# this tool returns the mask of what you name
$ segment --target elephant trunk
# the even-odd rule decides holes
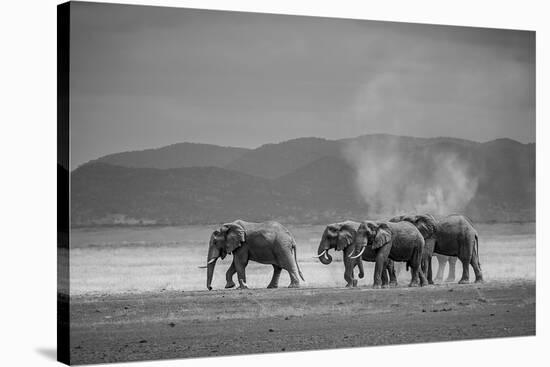
[[[220,255],[220,250],[215,246],[213,241],[213,237],[211,237],[210,241],[208,254],[207,259],[208,259],[207,264],[207,289],[210,290],[212,289],[211,284],[213,277],[214,270],[217,259],[222,255],[222,260],[225,255],[223,252]]]
[[[325,265],[329,265],[332,261],[332,257],[328,252],[328,250],[324,250],[318,253],[318,255],[322,255],[321,254],[323,255],[319,257],[319,260]]]
[[[212,289],[211,284],[213,277],[214,270],[216,262],[217,259],[214,259],[214,261],[210,262],[207,267],[207,289],[210,290]]]
[[[329,265],[332,261],[332,257],[328,254],[330,247],[329,242],[327,238],[327,230],[324,231],[318,250],[318,256],[317,256],[321,262],[325,265]]]

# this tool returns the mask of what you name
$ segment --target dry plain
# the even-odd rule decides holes
[[[313,258],[323,226],[290,226],[298,242],[298,257],[307,281],[301,289],[287,289],[288,275],[283,272],[279,289],[265,289],[271,275],[271,266],[252,264],[247,268],[249,290],[223,289],[225,272],[230,260],[218,262],[212,291],[205,291],[205,272],[196,267],[205,261],[208,235],[211,228],[207,226],[190,227],[85,229],[72,231],[70,312],[71,320],[71,362],[77,364],[168,358],[195,357],[335,348],[531,335],[535,335],[535,224],[479,224],[481,262],[487,281],[483,284],[462,285],[446,283],[420,288],[406,288],[410,274],[402,270],[399,276],[400,287],[393,289],[372,290],[372,264],[366,264],[366,275],[355,290],[343,288],[343,266],[337,253],[333,264],[326,267]]]

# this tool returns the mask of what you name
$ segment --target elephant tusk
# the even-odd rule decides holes
[[[197,267],[203,269],[208,267],[208,265],[209,265],[216,261],[217,259],[218,258],[213,258],[209,260],[206,265],[200,266]]]
[[[329,261],[329,258],[327,253],[325,251],[324,258],[327,260],[325,261]]]
[[[352,259],[354,259],[360,257],[363,253],[365,249],[365,247],[363,247],[359,254],[355,256],[349,257]]]
[[[313,256],[313,258],[319,258],[326,254],[327,249],[326,251],[325,249],[322,253],[316,256]]]

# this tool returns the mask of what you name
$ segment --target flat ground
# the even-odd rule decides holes
[[[387,344],[412,343],[530,335],[535,335],[535,281],[490,281],[484,284],[457,285],[449,284],[419,288],[401,288],[374,290],[366,287],[354,289],[335,288],[267,289],[201,291],[163,291],[101,295],[79,295],[71,297],[71,362],[76,364],[226,355],[365,346]]]

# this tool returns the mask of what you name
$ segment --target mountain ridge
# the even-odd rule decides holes
[[[336,139],[331,139],[316,137],[306,137],[296,138],[280,142],[263,144],[255,148],[245,148],[202,143],[186,142],[176,143],[160,147],[114,153],[103,156],[80,165],[79,167],[96,162],[103,162],[127,167],[176,168],[183,167],[206,166],[224,167],[269,178],[273,178],[291,172],[292,169],[271,172],[265,172],[257,167],[251,170],[246,167],[250,164],[259,164],[255,162],[250,162],[250,156],[256,156],[264,152],[288,147],[295,149],[297,145],[307,143],[310,148],[301,149],[311,156],[311,160],[304,160],[308,163],[322,156],[338,153],[341,146],[354,142],[359,142],[371,139],[387,139],[423,143],[451,142],[472,145],[488,144],[494,142],[503,141],[524,146],[536,144],[534,142],[524,143],[508,138],[499,138],[483,142],[479,142],[460,138],[446,137],[416,137],[387,134],[366,134],[355,137]],[[327,149],[329,152],[321,151],[315,156],[315,149],[311,149],[311,143],[322,144],[316,149]],[[178,156],[165,157],[169,152]],[[177,148],[188,147],[189,149],[182,151]],[[189,157],[196,158],[189,161]],[[143,158],[148,155],[153,157]]]
[[[384,200],[389,197],[396,201],[393,210],[410,199],[411,193],[424,195],[423,188],[433,188],[433,171],[445,166],[448,156],[466,167],[466,180],[475,180],[475,192],[464,204],[462,211],[478,221],[531,221],[535,219],[535,144],[499,139],[483,143],[443,138],[414,138],[391,136],[368,135],[344,141],[306,138],[270,145],[259,150],[251,149],[239,152],[239,164],[229,163],[220,168],[212,165],[170,168],[126,167],[102,161],[89,162],[71,172],[71,220],[73,225],[82,226],[129,224],[150,224],[173,225],[223,222],[238,217],[254,220],[275,220],[294,223],[319,223],[350,218],[364,218],[369,215],[385,216]],[[370,181],[358,188],[358,178],[363,177],[383,177],[379,193],[370,198],[365,198],[364,191],[369,189]],[[384,170],[384,158],[388,156],[400,164]],[[361,166],[356,159],[379,162],[377,167]],[[433,191],[445,197],[453,186],[445,187],[445,181],[441,191]],[[360,150],[350,152],[349,146]]]

